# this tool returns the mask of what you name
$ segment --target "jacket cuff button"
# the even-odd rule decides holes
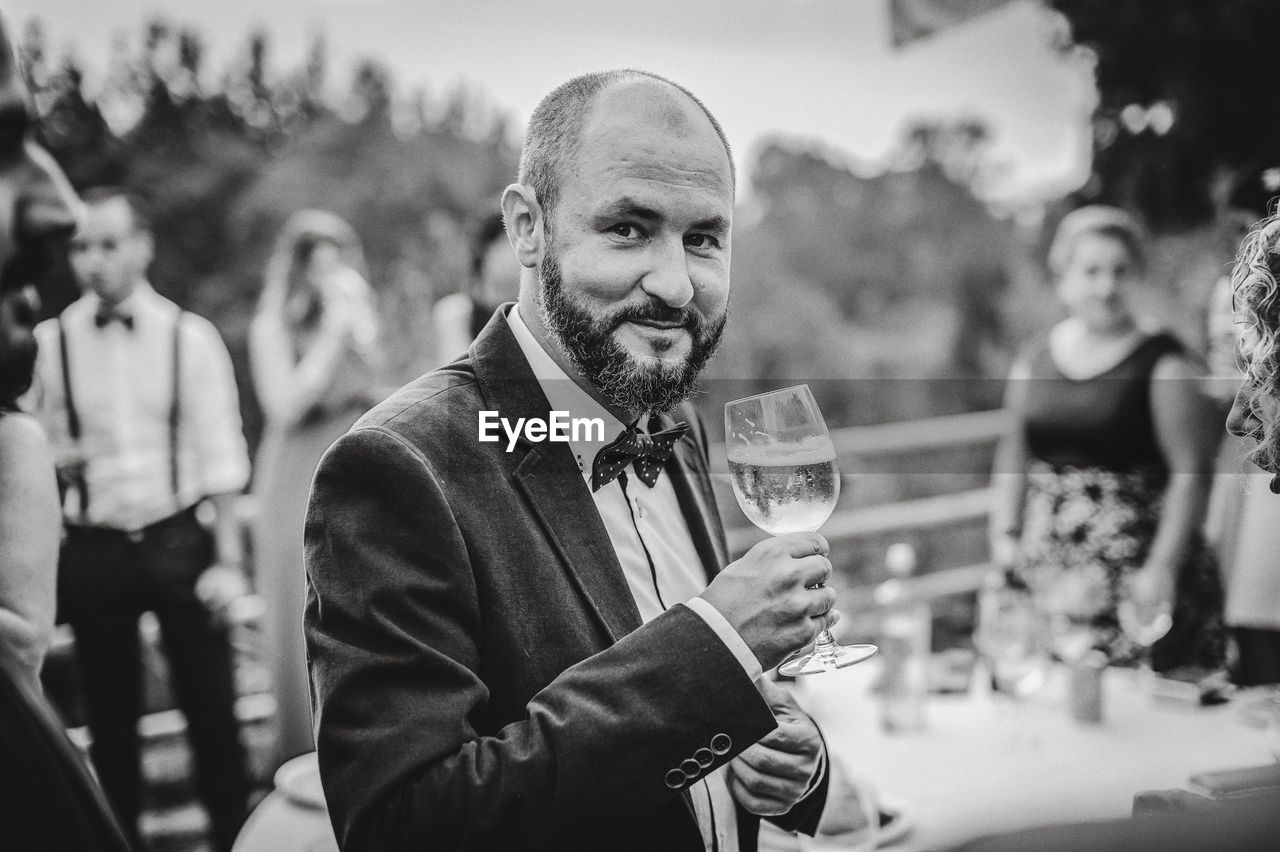
[[[683,788],[686,782],[686,775],[679,769],[670,769],[664,777],[664,782],[667,787],[671,789],[676,790]]]
[[[692,758],[704,769],[710,767],[714,762],[715,756],[710,749],[704,747],[696,750]]]
[[[698,762],[690,757],[681,762],[680,767],[682,774],[690,780],[697,778],[701,773],[702,768]]]
[[[710,745],[710,749],[715,755],[720,756],[728,753],[732,747],[732,739],[728,734],[722,733],[717,733],[711,738]]]

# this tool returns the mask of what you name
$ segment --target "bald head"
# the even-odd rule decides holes
[[[560,196],[561,179],[577,155],[589,125],[608,119],[616,125],[618,117],[660,128],[678,137],[698,132],[709,126],[718,138],[728,163],[731,180],[736,178],[730,146],[719,123],[699,99],[679,84],[646,71],[626,69],[587,74],[570,80],[551,92],[539,103],[529,121],[519,167],[518,182],[534,189],[548,225]]]

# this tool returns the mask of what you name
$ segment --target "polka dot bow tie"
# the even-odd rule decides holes
[[[690,428],[688,422],[680,422],[671,428],[649,434],[639,431],[634,424],[622,432],[619,437],[599,451],[594,459],[592,471],[592,492],[597,491],[614,480],[632,463],[639,478],[650,488],[654,487],[665,463],[672,456],[674,444],[684,436]]]

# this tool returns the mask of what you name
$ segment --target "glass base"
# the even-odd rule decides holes
[[[868,644],[855,644],[853,645],[835,645],[819,650],[813,651],[785,662],[778,669],[780,674],[787,677],[824,673],[865,661],[877,653],[879,647]]]

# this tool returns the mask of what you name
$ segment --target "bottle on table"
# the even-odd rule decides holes
[[[886,553],[886,566],[890,577],[877,587],[874,598],[880,611],[880,628],[879,645],[883,668],[880,690],[882,727],[888,732],[901,733],[923,730],[925,723],[925,703],[927,698],[931,649],[932,614],[929,604],[911,593],[908,580],[918,566],[914,548],[902,542],[889,547]]]

